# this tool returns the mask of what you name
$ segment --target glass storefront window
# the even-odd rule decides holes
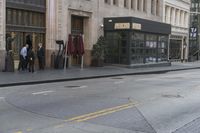
[[[108,42],[109,45],[107,46],[108,50],[108,54],[106,56],[106,62],[116,64],[128,64],[128,33],[126,32],[110,32],[106,33],[106,38]]]

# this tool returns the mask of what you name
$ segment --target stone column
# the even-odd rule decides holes
[[[184,25],[187,29],[189,26],[189,13],[187,12],[185,12],[185,25]]]
[[[178,8],[177,13],[177,17],[176,15],[177,19],[176,25],[179,26],[180,26],[180,10]]]
[[[143,7],[144,1],[145,0],[140,0],[140,5],[139,3],[140,7],[139,6],[140,11],[142,11],[143,13],[144,8],[143,10],[144,5]]]
[[[47,7],[46,14],[46,29],[47,27],[46,34],[46,66],[49,67],[50,67],[51,63],[51,56],[54,51],[55,51],[56,43],[55,44],[56,36],[56,6],[57,1],[55,0],[47,0],[46,9]]]
[[[183,11],[183,21],[182,26],[185,27],[186,23],[186,13],[187,12]]]
[[[172,8],[172,10],[171,23],[173,25],[175,25],[176,21],[175,22],[176,18],[175,17],[176,13],[176,9],[174,8]]]
[[[137,5],[138,0],[134,0],[134,10],[137,10],[139,8],[137,7],[138,3]]]
[[[5,15],[6,11],[5,13],[6,9],[6,0],[0,0],[0,71],[4,69],[5,63],[5,52],[6,54],[5,47],[6,43],[5,40],[5,34],[6,20],[6,16],[5,18],[6,14]]]
[[[157,5],[158,7],[157,2],[157,0],[154,0],[153,3],[154,5],[153,6],[154,10],[153,8],[153,14],[156,15]]]
[[[168,6],[166,6],[166,23],[170,23],[170,9],[172,9]]]
[[[184,24],[184,12],[182,10],[180,13],[180,26],[182,26],[183,28]]]

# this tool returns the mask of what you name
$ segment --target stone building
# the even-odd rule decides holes
[[[189,60],[192,61],[199,60],[200,52],[199,53],[200,47],[200,40],[199,42],[200,38],[199,36],[200,22],[200,1],[198,0],[191,0],[191,10],[190,19],[191,17],[190,22],[190,32],[189,49]]]
[[[93,45],[97,40],[99,36],[104,34],[105,29],[104,22],[104,18],[113,17],[127,17],[125,16],[140,18],[157,22],[162,22],[163,11],[161,8],[163,4],[163,0],[72,0],[74,1],[68,0],[62,0],[58,1],[47,1],[47,8],[49,7],[50,11],[47,11],[47,22],[49,22],[47,25],[47,47],[46,45],[47,54],[50,55],[56,49],[55,40],[67,40],[69,34],[75,35],[79,34],[83,34],[84,36],[85,49],[84,62],[85,65],[90,65],[91,61],[91,50]],[[72,64],[76,63],[72,59]],[[47,62],[50,62],[50,59],[47,59]]]
[[[52,53],[58,51],[58,45],[56,44],[56,40],[64,40],[65,45],[68,39],[68,35],[71,34],[75,36],[82,33],[84,40],[85,53],[84,56],[84,65],[90,65],[91,61],[91,50],[93,45],[97,40],[99,36],[104,34],[105,29],[104,22],[104,18],[123,17],[132,17],[142,19],[142,24],[146,20],[153,22],[157,22],[160,24],[163,20],[163,14],[165,10],[162,10],[163,4],[163,0],[45,0],[32,0],[27,1],[23,0],[0,0],[0,6],[2,6],[0,13],[0,20],[3,21],[0,26],[1,33],[4,33],[0,37],[0,50],[5,51],[6,40],[8,44],[8,37],[12,37],[12,49],[14,53],[16,61],[18,56],[20,47],[25,43],[29,43],[36,51],[38,42],[42,42],[45,48],[46,52],[46,66],[49,67],[51,66],[51,57]],[[158,46],[159,33],[153,33],[157,36],[150,36],[149,38],[150,42],[145,40],[144,43],[148,44],[153,42],[152,38],[154,38],[155,48],[159,47]],[[72,65],[79,65],[79,57],[72,57]],[[154,60],[154,57],[149,57],[149,61],[157,61],[161,59]],[[151,32],[145,29],[144,33],[149,33]],[[152,50],[156,55],[159,51]],[[143,30],[140,23],[141,29],[134,29],[137,30]],[[4,56],[3,52],[1,52],[1,57]],[[166,40],[166,46],[163,47],[168,47]],[[133,26],[138,26],[138,23]],[[23,17],[22,20],[18,18]],[[4,20],[6,17],[6,23]],[[3,62],[2,58],[1,58],[1,62]],[[146,38],[146,35],[143,37]],[[166,49],[165,52],[166,55]]]
[[[163,18],[163,22],[165,22],[172,25],[172,32],[170,36],[169,57],[170,56],[171,61],[177,61],[184,60],[188,60],[188,56],[189,40],[189,33],[188,35],[189,30],[189,26],[190,10],[190,4],[191,4],[190,0],[164,0],[164,4],[163,13],[164,13]]]
[[[0,68],[0,70],[4,69],[5,54],[5,22],[6,24],[5,17],[5,0],[0,0],[0,65],[1,63]]]

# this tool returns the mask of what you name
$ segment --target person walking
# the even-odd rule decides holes
[[[32,46],[29,50],[28,55],[28,60],[29,68],[29,72],[32,72],[33,74],[34,70],[34,66],[35,58],[35,54],[32,48]]]
[[[39,63],[39,68],[40,70],[44,70],[45,54],[45,52],[43,46],[42,48],[42,43],[40,43],[39,42],[38,47],[37,55]]]

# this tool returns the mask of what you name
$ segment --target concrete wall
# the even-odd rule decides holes
[[[5,19],[5,8],[6,10],[5,4],[5,0],[0,0],[0,71],[4,69],[5,57],[5,26],[6,28],[5,23],[6,20]]]

